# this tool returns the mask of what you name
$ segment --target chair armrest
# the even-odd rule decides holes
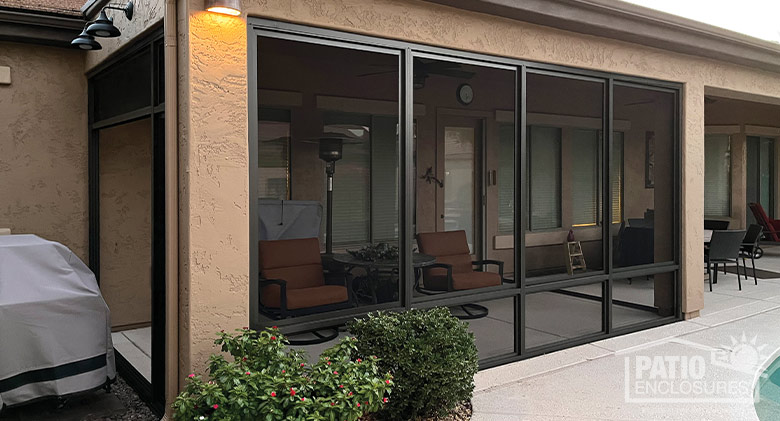
[[[438,263],[438,262],[426,266],[422,269],[441,268],[446,269],[447,273],[447,291],[454,291],[453,282],[452,269],[453,269],[452,265],[444,263]]]
[[[483,270],[485,265],[491,265],[489,264],[496,265],[498,268],[499,274],[503,283],[504,266],[504,262],[496,260],[484,259],[485,260],[473,261],[471,265],[480,266],[480,271]]]
[[[262,287],[275,284],[280,286],[280,314],[283,319],[286,315],[287,307],[287,299],[286,295],[287,283],[284,279],[271,279],[259,278],[259,284],[260,288],[258,290],[258,303],[262,308],[262,303],[260,302],[260,298],[262,295]]]

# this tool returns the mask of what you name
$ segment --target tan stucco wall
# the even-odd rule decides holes
[[[151,206],[152,150],[151,119],[140,120],[99,131],[100,205],[100,274],[101,290],[111,312],[111,325],[114,330],[143,326],[151,324]]]
[[[164,14],[164,0],[134,0],[134,13],[132,21],[125,18],[123,11],[113,10],[107,10],[108,17],[114,17],[114,24],[121,32],[121,36],[114,38],[96,38],[103,48],[100,50],[87,52],[85,60],[85,70],[89,71],[122,48],[127,45],[131,44],[133,40],[155,28],[162,21]],[[90,18],[95,19],[97,15]]]
[[[246,15],[256,16],[473,51],[681,82],[685,84],[683,91],[682,145],[683,161],[682,215],[683,311],[694,316],[703,305],[702,245],[703,183],[704,90],[706,85],[780,98],[780,75],[636,45],[568,32],[416,1],[364,0],[324,0],[315,2],[303,0],[248,0],[242,2],[243,17],[231,18],[203,12],[203,0],[185,0],[180,14],[181,74],[180,98],[182,107],[181,135],[184,195],[181,206],[190,208],[183,239],[182,266],[186,277],[183,281],[182,301],[190,304],[182,314],[182,339],[190,341],[183,357],[184,369],[202,370],[214,330],[239,327],[248,323],[248,268],[247,91]]]
[[[87,137],[87,84],[84,74],[83,53],[74,50],[14,43],[0,42],[0,66],[10,66],[12,83],[8,85],[0,85],[0,227],[11,228],[13,233],[30,233],[62,243],[70,248],[86,263],[88,250]]]
[[[179,97],[180,139],[180,207],[186,211],[180,215],[180,265],[180,342],[181,374],[193,367],[202,372],[208,354],[214,351],[213,342],[215,332],[249,325],[249,292],[248,141],[246,59],[247,47],[245,22],[239,19],[204,12],[192,14],[188,23],[179,22],[179,32],[191,34],[180,39],[180,93]],[[192,10],[203,10],[203,3],[195,1]]]

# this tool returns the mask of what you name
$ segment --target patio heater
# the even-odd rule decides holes
[[[326,238],[325,251],[326,255],[331,255],[333,251],[333,183],[336,165],[336,162],[343,158],[343,145],[360,143],[367,138],[369,132],[369,128],[365,126],[347,125],[330,125],[325,128],[329,130],[323,134],[318,138],[307,142],[311,143],[318,142],[319,154],[319,158],[325,162],[326,186]]]

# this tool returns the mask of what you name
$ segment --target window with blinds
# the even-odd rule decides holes
[[[561,129],[552,127],[532,126],[529,129],[528,141],[529,195],[529,227],[531,231],[561,228]]]
[[[730,177],[731,166],[730,147],[730,137],[727,135],[705,135],[705,166],[704,189],[704,213],[708,216],[730,216],[730,198],[731,194]]]
[[[398,236],[398,151],[397,118],[393,116],[374,116],[366,114],[344,113],[326,113],[324,117],[324,132],[337,131],[334,127],[340,125],[356,125],[370,128],[360,140],[346,142],[343,146],[343,158],[336,163],[333,192],[333,237],[335,245],[344,246],[396,241]]]
[[[258,173],[259,183],[257,183],[259,199],[269,199],[286,200],[290,198],[290,114],[289,110],[261,108],[259,117],[258,132],[258,165],[260,169]]]
[[[514,233],[514,148],[515,136],[513,124],[500,124],[498,131],[499,135],[498,142],[498,169],[497,173],[498,193],[498,234],[510,235]]]
[[[599,152],[600,136],[598,130],[574,129],[572,133],[569,151],[569,156],[572,198],[572,226],[576,227],[591,226],[597,225],[599,221],[599,169],[600,165]]]
[[[372,242],[393,242],[398,240],[398,187],[400,178],[398,160],[398,119],[394,116],[373,116],[371,128],[372,135],[371,142],[371,224],[372,230],[371,234]]]
[[[620,224],[623,219],[623,202],[624,180],[624,132],[613,132],[613,138],[612,159],[610,169],[611,178],[612,212],[612,224]]]

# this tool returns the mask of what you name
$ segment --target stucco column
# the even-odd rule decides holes
[[[181,194],[180,203],[181,280],[180,353],[182,371],[204,372],[206,359],[215,349],[213,343],[215,332],[249,326],[248,124],[247,97],[247,31],[245,17],[231,17],[204,11],[202,0],[181,0],[179,13],[180,67],[179,113],[180,125]]]
[[[731,136],[731,218],[733,225],[729,228],[738,229],[746,229],[746,214],[747,210],[746,199],[746,157],[747,153],[746,148],[746,136],[743,132]]]
[[[703,226],[704,212],[703,208],[704,176],[704,85],[698,81],[687,82],[683,91],[682,129],[681,150],[682,154],[681,223],[681,267],[682,289],[682,310],[686,319],[697,317],[703,306],[704,278],[703,259]]]

